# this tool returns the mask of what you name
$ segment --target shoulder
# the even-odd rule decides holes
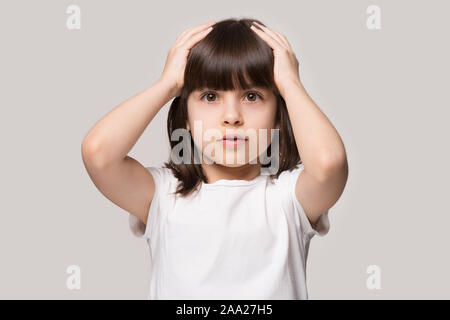
[[[147,223],[145,224],[132,214],[129,215],[129,225],[133,234],[138,237],[144,235],[149,238],[152,230],[154,229],[154,225],[158,223],[161,215],[165,212],[172,206],[173,198],[171,192],[172,187],[170,186],[177,180],[170,168],[155,166],[146,166],[145,168],[150,172],[153,178],[155,186],[154,192],[147,215]]]
[[[163,195],[169,195],[175,190],[179,182],[170,168],[158,166],[148,166],[144,168],[146,168],[151,174],[153,178],[155,185],[155,193],[156,197]]]
[[[177,178],[173,175],[172,169],[164,167],[152,166],[149,166],[145,167],[152,175],[155,181],[155,183],[159,183],[159,184],[173,180]]]
[[[298,200],[296,194],[296,185],[300,174],[304,169],[303,162],[288,170],[283,171],[278,177],[277,179],[274,179],[274,184],[280,199],[282,207],[289,217],[298,217],[301,230],[304,236],[310,238],[314,235],[323,236],[328,233],[329,227],[328,210],[320,216],[315,226],[312,225],[304,210],[303,205]]]
[[[278,176],[271,179],[270,188],[273,192],[275,192],[280,199],[285,202],[290,203],[291,197],[291,193],[295,191],[295,186],[300,173],[304,170],[304,165],[301,163],[289,169],[282,171]]]
[[[274,183],[278,186],[283,187],[291,186],[295,186],[298,177],[301,172],[303,171],[304,167],[303,163],[301,163],[290,169],[286,170],[285,170],[279,174],[278,178],[274,179]]]

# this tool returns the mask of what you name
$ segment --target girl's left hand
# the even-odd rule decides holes
[[[302,86],[299,75],[299,63],[286,37],[274,30],[268,28],[254,21],[253,23],[263,30],[261,30],[252,25],[250,28],[255,32],[273,49],[274,57],[274,80],[282,96],[284,96],[285,88],[291,85],[298,85]]]

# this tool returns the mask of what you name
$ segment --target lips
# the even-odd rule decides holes
[[[243,135],[233,134],[228,134],[223,136],[222,140],[228,140],[232,141],[239,140],[248,140],[248,137],[242,136]]]

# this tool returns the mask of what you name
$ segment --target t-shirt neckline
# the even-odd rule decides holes
[[[207,188],[213,188],[217,186],[228,186],[232,187],[243,186],[247,186],[255,184],[260,181],[267,178],[269,176],[264,174],[259,174],[259,175],[251,180],[231,179],[220,179],[212,183],[204,183],[202,180],[202,187]]]

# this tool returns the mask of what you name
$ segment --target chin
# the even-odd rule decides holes
[[[217,162],[215,163],[224,167],[234,168],[239,167],[245,166],[248,165],[248,161],[247,163],[240,163],[236,164],[235,162],[235,164],[229,163],[230,164],[226,163],[217,163]]]
[[[236,160],[236,156],[234,159],[227,161],[224,159],[223,161],[219,162],[218,159],[214,158],[214,160],[213,158],[214,164],[220,165],[224,167],[234,168],[239,167],[253,165],[258,164],[257,158],[249,160],[247,155],[246,160],[241,160],[239,163],[237,158]]]

